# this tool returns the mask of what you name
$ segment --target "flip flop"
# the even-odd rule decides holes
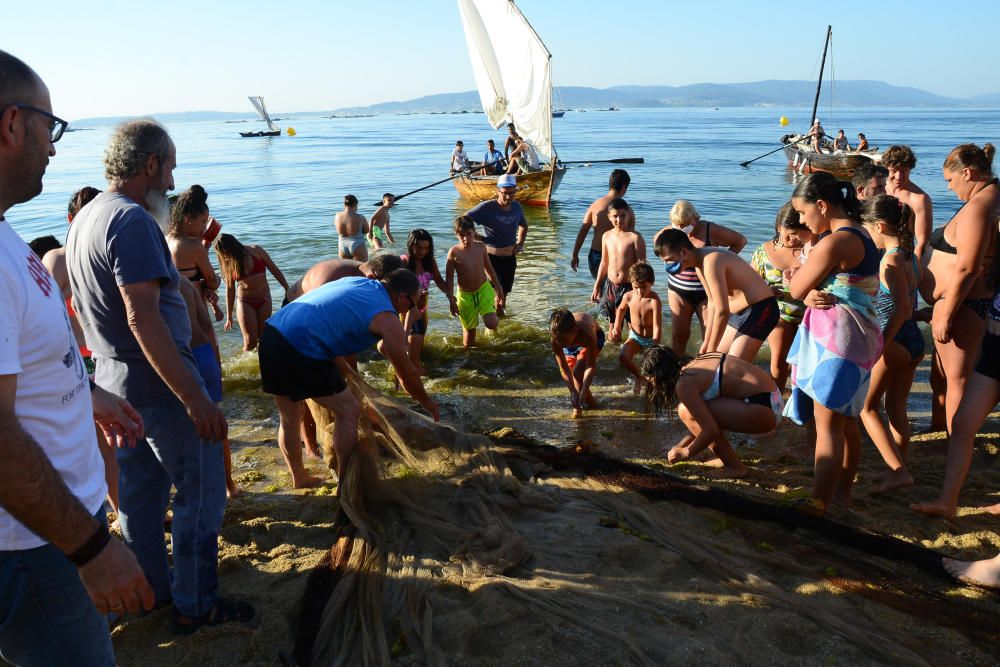
[[[255,617],[255,608],[247,603],[239,600],[229,599],[220,597],[214,607],[203,616],[191,619],[186,623],[181,621],[181,615],[174,608],[173,621],[173,630],[174,634],[190,635],[205,627],[214,626],[230,622],[247,623]]]

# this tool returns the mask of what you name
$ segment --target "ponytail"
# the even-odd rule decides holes
[[[792,198],[800,198],[811,204],[821,200],[832,206],[840,207],[845,215],[856,222],[861,223],[861,216],[860,203],[851,182],[838,180],[832,174],[825,172],[814,172],[803,179],[793,191]]]
[[[862,219],[865,224],[872,224],[876,222],[882,222],[888,226],[891,234],[897,239],[901,253],[908,259],[913,256],[915,244],[915,213],[909,205],[890,195],[882,194],[864,202],[862,213]]]

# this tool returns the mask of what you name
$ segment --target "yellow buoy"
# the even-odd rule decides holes
[[[286,131],[288,136],[294,136],[296,135],[296,131],[292,127],[288,127]]]
[[[782,116],[779,118],[779,122],[782,127],[786,126],[789,124],[789,120],[786,116]]]

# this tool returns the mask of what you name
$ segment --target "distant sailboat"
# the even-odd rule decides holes
[[[263,120],[267,123],[268,131],[244,132],[240,132],[241,137],[272,137],[281,135],[281,130],[273,122],[268,113],[262,96],[248,96],[249,100]]]

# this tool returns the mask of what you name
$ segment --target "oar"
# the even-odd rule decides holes
[[[472,172],[466,171],[461,171],[449,177],[403,194],[394,196],[394,202],[408,196],[435,186],[455,179]],[[482,165],[478,169],[495,165],[499,163],[499,161],[495,161]],[[382,201],[372,204],[377,207],[383,205]]]
[[[787,144],[784,144],[778,148],[768,152],[751,160],[739,163],[743,168],[748,168],[749,164],[764,157],[768,156],[783,149],[787,146],[796,144],[811,137],[807,135],[803,137]]]
[[[562,164],[586,164],[603,163],[626,164],[644,164],[644,158],[640,157],[634,158],[621,158],[601,160],[573,161],[558,161]]]

